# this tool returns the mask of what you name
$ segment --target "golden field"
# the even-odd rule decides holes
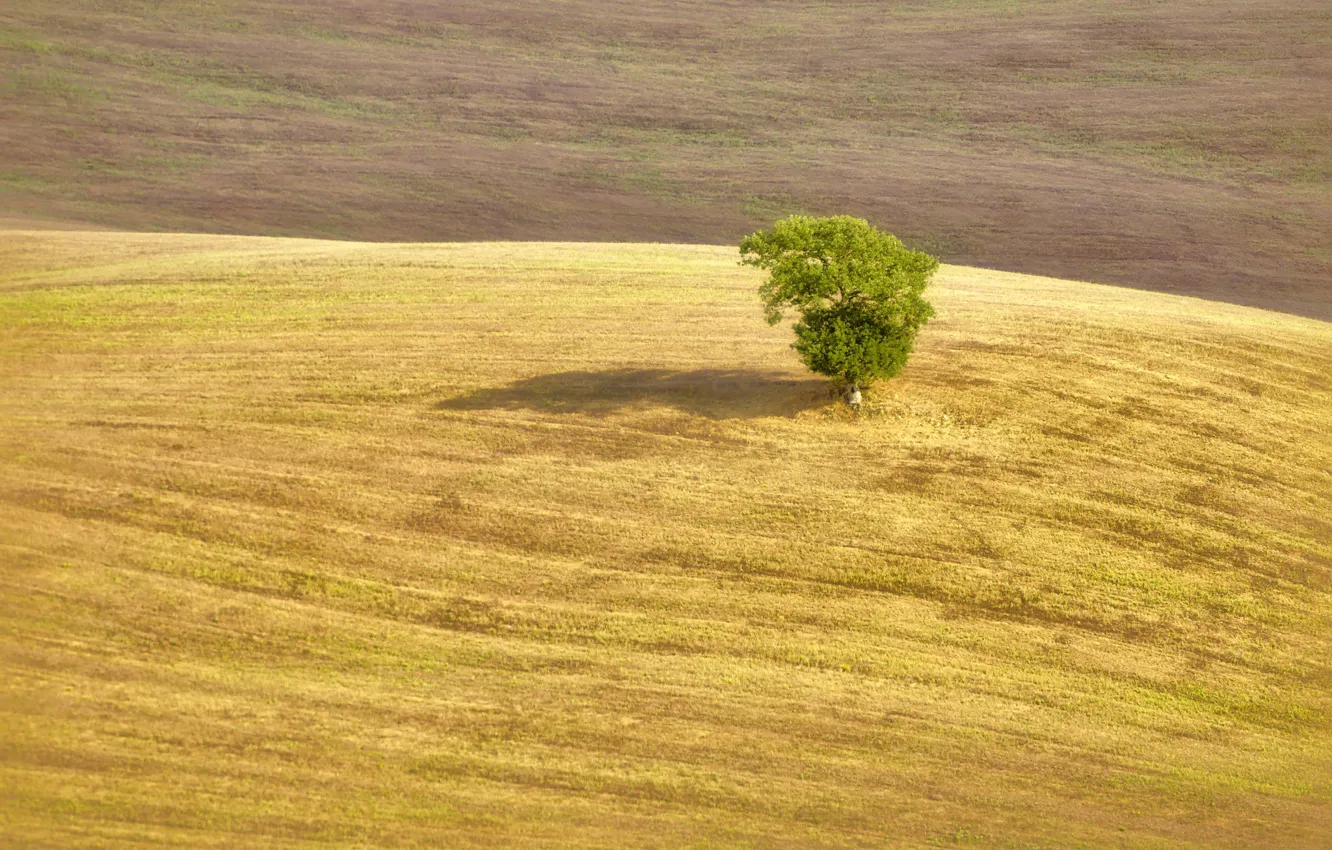
[[[755,292],[760,276],[722,247],[513,243],[384,245],[238,237],[11,231],[0,235],[0,647],[0,831],[20,847],[1327,847],[1332,804],[1332,323],[1160,294],[945,265],[931,292],[937,311],[903,377],[879,386],[859,419],[839,407],[789,350],[789,330],[764,325]]]

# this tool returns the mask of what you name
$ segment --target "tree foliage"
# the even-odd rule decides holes
[[[792,216],[777,222],[772,229],[748,235],[739,245],[743,263],[771,272],[759,291],[770,325],[779,322],[788,308],[799,313],[793,346],[812,371],[844,380],[850,387],[867,386],[877,379],[893,377],[901,371],[913,347],[918,330],[935,312],[922,295],[939,263],[934,256],[906,248],[899,239],[851,216],[827,217]]]

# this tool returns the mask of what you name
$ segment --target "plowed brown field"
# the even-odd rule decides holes
[[[602,0],[425,3],[394,0],[147,2],[8,0],[0,10],[0,215],[12,220],[74,222],[128,230],[181,230],[397,241],[479,239],[705,242],[724,245],[787,212],[856,213],[951,262],[1177,292],[1332,319],[1332,17],[1326,0],[847,2],[613,2]]]

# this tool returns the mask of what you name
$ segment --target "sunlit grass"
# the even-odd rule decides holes
[[[1332,576],[1332,330],[1326,323],[1188,299],[948,265],[932,294],[938,313],[904,375],[876,390],[859,419],[838,408],[759,313],[756,274],[727,249],[697,246],[541,244],[382,245],[227,237],[8,232],[0,237],[0,539],[4,683],[0,798],[9,839],[38,845],[643,846],[1320,846],[1332,808],[1329,676]]]

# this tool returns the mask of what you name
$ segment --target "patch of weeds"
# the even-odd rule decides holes
[[[279,589],[282,594],[294,598],[304,598],[308,596],[323,596],[327,594],[328,588],[328,582],[326,576],[299,570],[288,570],[281,571]]]
[[[45,100],[58,99],[67,105],[72,103],[95,101],[105,99],[105,92],[90,89],[72,82],[62,73],[51,71],[32,71],[20,70],[11,79],[0,83],[0,96]]]
[[[292,30],[295,34],[301,37],[313,40],[337,43],[351,41],[353,36],[342,30],[334,29],[313,25],[303,25]]]
[[[484,601],[466,598],[456,598],[443,603],[431,606],[417,619],[424,624],[447,630],[484,633],[492,633],[500,630],[510,623],[509,619],[495,604]]]
[[[747,216],[766,224],[791,215],[811,213],[813,207],[807,202],[790,194],[778,194],[776,195],[751,195],[741,201],[741,210]]]
[[[949,830],[942,834],[931,837],[926,840],[926,845],[936,847],[963,846],[989,843],[989,836],[982,832],[967,828],[958,828]]]
[[[0,49],[37,55],[43,55],[51,52],[55,49],[53,45],[47,42],[21,35],[15,31],[0,30]]]
[[[0,191],[7,190],[20,190],[34,192],[47,190],[54,185],[53,181],[42,176],[18,171],[0,171]]]
[[[1194,682],[1172,684],[1168,690],[1172,696],[1205,708],[1213,713],[1245,724],[1283,730],[1307,728],[1321,722],[1322,714],[1313,708],[1288,700],[1267,699],[1248,693],[1235,694]]]

